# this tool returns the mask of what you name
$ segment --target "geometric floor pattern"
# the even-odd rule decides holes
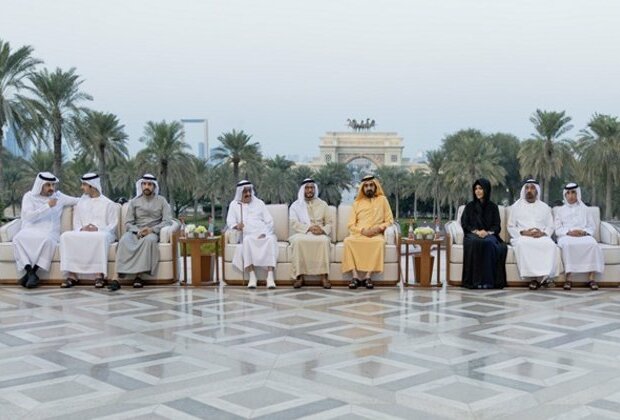
[[[5,419],[381,419],[620,419],[620,292],[612,289],[563,291],[559,289],[531,291],[523,289],[470,291],[452,287],[443,289],[383,288],[364,290],[305,288],[250,291],[231,287],[193,289],[170,286],[137,290],[124,288],[114,294],[85,287],[71,289],[43,288],[30,291],[16,286],[0,288],[0,418]]]

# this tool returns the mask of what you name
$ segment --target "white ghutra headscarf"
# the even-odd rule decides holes
[[[310,225],[311,221],[308,213],[306,201],[305,196],[305,187],[308,183],[314,185],[315,189],[315,193],[314,198],[318,197],[319,193],[318,186],[314,180],[310,178],[307,178],[302,181],[298,193],[298,198],[291,206],[290,210],[292,218],[297,219],[301,223],[306,225]]]
[[[520,200],[526,201],[525,192],[526,186],[529,184],[534,184],[537,191],[537,200],[541,200],[541,189],[539,184],[537,180],[533,179],[527,179],[523,184],[520,193]]]
[[[256,198],[255,191],[253,185],[250,181],[246,180],[240,180],[236,185],[236,189],[235,193],[234,200],[235,201],[240,203],[242,200],[243,190],[247,187],[251,188],[252,199]]]
[[[58,184],[59,180],[56,176],[49,172],[39,172],[36,177],[32,187],[31,191],[33,195],[40,195],[42,188],[44,184],[49,182],[54,184]]]
[[[157,180],[155,176],[147,173],[142,176],[136,183],[136,197],[138,197],[142,195],[142,182],[150,182],[154,184],[155,186],[154,191],[154,195],[158,195],[159,193],[159,186]]]
[[[98,174],[94,173],[86,173],[88,174],[84,174],[81,178],[81,182],[85,183],[91,186],[96,189],[101,195],[102,193],[101,182],[100,177]]]

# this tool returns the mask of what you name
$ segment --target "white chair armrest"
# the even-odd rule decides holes
[[[601,221],[600,226],[600,242],[605,244],[612,245],[620,245],[620,235],[616,229],[610,224],[606,222]]]
[[[171,242],[171,238],[173,233],[179,230],[180,226],[180,222],[174,219],[173,219],[171,225],[164,227],[160,230],[159,241],[159,243],[169,243]]]
[[[225,243],[230,244],[238,244],[240,241],[241,236],[240,235],[240,231],[233,229],[227,229],[225,233]]]
[[[400,225],[396,223],[395,223],[385,229],[384,233],[384,237],[387,245],[395,245],[397,242],[400,235]]]
[[[0,227],[0,242],[11,242],[14,237],[19,231],[21,228],[21,219],[15,219],[5,224]]]
[[[464,232],[460,224],[455,221],[451,221],[446,223],[445,227],[446,231],[450,234],[453,243],[461,245],[463,242],[464,236]]]

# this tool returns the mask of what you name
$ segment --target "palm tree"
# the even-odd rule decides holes
[[[169,196],[169,177],[171,172],[175,171],[180,175],[186,172],[186,168],[190,165],[190,158],[184,151],[190,147],[183,140],[184,136],[183,127],[180,122],[175,121],[168,123],[165,120],[159,123],[151,121],[147,122],[144,132],[144,136],[139,140],[145,143],[145,148],[139,152],[137,157],[140,162],[144,162],[155,166],[158,170],[158,175],[161,195],[172,201]]]
[[[40,139],[47,143],[50,136],[53,140],[54,164],[53,170],[56,176],[62,177],[62,154],[63,136],[69,141],[69,146],[73,145],[70,129],[70,124],[65,124],[75,116],[80,114],[83,110],[78,103],[87,100],[92,100],[92,96],[79,90],[83,81],[75,72],[76,68],[72,68],[65,72],[58,68],[51,74],[46,68],[29,76],[32,86],[27,88],[34,97],[23,99],[36,118],[36,130]]]
[[[122,198],[129,199],[135,195],[135,182],[146,172],[151,170],[146,168],[135,158],[130,158],[112,166],[110,169],[110,174],[111,184],[113,185],[112,192],[109,198],[114,199],[122,197]]]
[[[308,166],[304,165],[300,165],[292,168],[292,177],[295,181],[296,185],[299,185],[305,179],[314,177],[315,173],[315,170]]]
[[[95,111],[87,110],[82,118],[76,116],[73,122],[75,135],[80,153],[94,158],[98,168],[98,173],[101,178],[103,190],[108,193],[110,189],[109,178],[107,173],[108,165],[123,161],[127,158],[128,154],[126,143],[128,137],[118,119],[114,114]]]
[[[330,205],[338,206],[342,199],[342,192],[351,188],[353,180],[351,173],[345,164],[332,162],[320,168],[315,175],[314,178],[319,187],[319,197],[324,200]]]
[[[543,200],[548,203],[549,201],[549,179],[562,173],[562,169],[565,165],[572,166],[574,163],[574,157],[571,151],[570,143],[566,141],[555,143],[551,161],[545,154],[546,145],[544,141],[540,139],[533,139],[522,142],[517,156],[521,167],[521,174],[524,178],[533,177],[540,179],[546,179],[547,187],[543,191]]]
[[[584,164],[592,171],[590,176],[594,178],[598,176],[602,177],[605,181],[605,217],[609,219],[613,216],[613,200],[612,195],[614,186],[620,177],[620,170],[617,160],[620,153],[620,123],[617,118],[609,115],[599,114],[594,114],[589,123],[587,129],[582,130],[578,148],[580,150]]]
[[[11,206],[12,214],[13,218],[17,216],[17,209],[16,207],[21,201],[23,194],[31,188],[33,179],[28,176],[26,163],[23,159],[12,156],[7,150],[3,150],[2,159],[4,163],[4,179],[5,187],[3,204]]]
[[[541,178],[544,198],[545,203],[549,201],[549,184],[552,178],[559,175],[561,172],[563,161],[557,159],[558,152],[563,153],[563,150],[558,151],[556,145],[558,142],[563,143],[561,137],[574,127],[570,124],[571,117],[566,116],[565,110],[561,112],[551,111],[543,111],[538,108],[530,118],[530,122],[533,124],[536,131],[533,135],[533,140],[537,140],[543,142],[542,146],[535,147],[542,153],[542,158],[544,163],[543,167],[539,168],[539,174]],[[531,155],[525,158],[534,158]]]
[[[42,62],[32,57],[33,48],[29,46],[24,46],[14,51],[12,51],[9,43],[0,39],[0,156],[2,156],[4,148],[3,138],[5,125],[13,128],[19,145],[23,146],[23,138],[20,134],[20,130],[25,124],[27,117],[19,92],[25,88],[25,79],[33,72],[35,67]],[[4,191],[3,177],[4,173],[2,160],[0,158],[0,191]]]
[[[500,166],[504,168],[506,172],[505,181],[501,183],[502,189],[506,191],[508,202],[511,205],[521,186],[521,176],[519,170],[518,152],[520,148],[520,141],[515,135],[504,133],[495,133],[488,136],[489,142],[498,149],[500,159],[499,162]],[[494,194],[496,202],[499,202],[502,194]]]
[[[456,189],[468,190],[468,186],[476,179],[483,177],[487,178],[494,186],[504,182],[506,173],[505,169],[501,165],[501,160],[497,149],[490,143],[486,137],[481,135],[474,137],[466,137],[456,144],[453,149],[449,151],[443,168],[447,179],[454,183]]]
[[[400,199],[407,197],[410,190],[407,186],[409,179],[409,172],[405,169],[399,166],[388,166],[384,165],[377,168],[375,174],[379,179],[385,194],[389,198],[393,197],[395,205],[395,218],[399,220],[400,214]]]
[[[260,146],[258,142],[250,143],[252,135],[248,135],[242,130],[237,132],[234,128],[231,132],[224,133],[217,138],[223,144],[214,149],[212,155],[212,159],[217,162],[222,163],[232,164],[234,177],[238,182],[239,178],[239,166],[243,163],[259,160],[261,159]]]
[[[440,209],[441,197],[440,193],[442,189],[443,179],[443,169],[446,159],[446,153],[442,150],[427,151],[427,163],[430,171],[429,176],[427,179],[430,195],[433,199],[433,217],[440,214]]]

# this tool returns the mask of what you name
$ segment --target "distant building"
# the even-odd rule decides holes
[[[181,119],[184,130],[184,141],[190,146],[192,154],[202,159],[209,160],[208,119]]]
[[[5,131],[5,137],[4,146],[12,155],[26,159],[29,159],[31,154],[30,143],[31,142],[25,141],[25,147],[23,151],[18,144],[13,130],[9,128],[9,129]]]

